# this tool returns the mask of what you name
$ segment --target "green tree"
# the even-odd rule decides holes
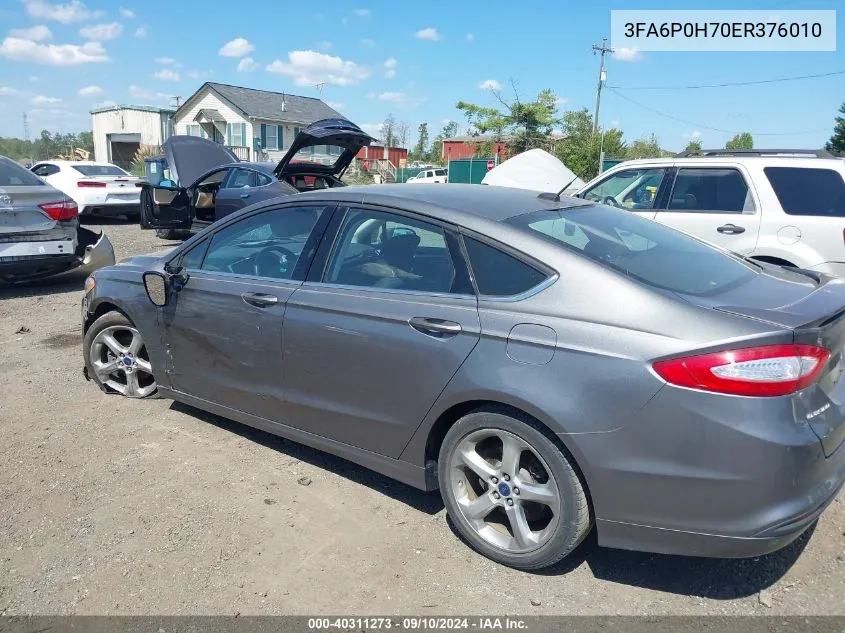
[[[557,108],[558,99],[552,91],[547,89],[540,92],[535,100],[526,102],[521,101],[514,87],[514,100],[507,101],[497,94],[501,108],[481,106],[460,100],[455,106],[463,112],[469,123],[478,134],[489,136],[488,140],[481,144],[480,152],[488,152],[492,149],[484,146],[507,140],[509,155],[517,154],[532,148],[548,148],[550,144],[550,137],[554,129],[560,126]]]
[[[428,125],[426,121],[419,124],[418,133],[418,139],[416,144],[411,153],[412,160],[425,160],[426,155],[429,143]]]
[[[699,140],[695,139],[691,139],[687,144],[684,151],[695,152],[699,152],[702,150],[702,146]]]
[[[395,132],[396,124],[395,119],[392,113],[389,113],[383,122],[380,131],[380,139],[384,144],[385,147],[393,147],[395,143]]]
[[[443,160],[442,153],[442,148],[443,140],[456,136],[458,130],[458,126],[457,122],[451,121],[444,126],[440,133],[435,137],[427,156],[426,159],[430,162],[441,164]]]
[[[556,155],[571,171],[584,180],[588,180],[599,174],[599,163],[601,150],[607,158],[620,158],[625,157],[626,148],[622,131],[614,128],[602,131],[599,135],[592,135],[593,118],[585,107],[584,109],[565,112],[562,118],[562,125],[566,139],[556,147]]]
[[[634,140],[628,147],[626,153],[626,158],[631,159],[659,157],[672,154],[660,148],[659,142],[655,134],[653,134]]]
[[[835,122],[833,134],[828,142],[826,143],[825,148],[828,151],[835,152],[842,155],[845,155],[845,117],[841,116],[835,117]],[[845,115],[845,102],[839,107],[839,113]]]
[[[725,148],[729,150],[748,149],[753,149],[753,139],[751,134],[747,132],[742,132],[744,133],[738,134],[726,143]]]

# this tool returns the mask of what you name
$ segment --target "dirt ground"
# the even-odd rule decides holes
[[[470,550],[450,529],[439,495],[423,493],[341,460],[166,400],[134,401],[106,395],[84,379],[81,370],[80,283],[0,291],[0,603],[0,613],[17,614],[636,614],[845,614],[845,493],[826,511],[814,532],[780,553],[757,559],[726,561],[651,555],[598,548],[590,539],[568,561],[542,574],[523,573],[498,566]],[[171,245],[134,225],[116,221],[100,224],[114,244],[119,259]]]

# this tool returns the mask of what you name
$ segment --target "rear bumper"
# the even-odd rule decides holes
[[[140,201],[134,203],[122,201],[120,202],[113,202],[93,204],[88,204],[84,207],[80,207],[80,216],[108,216],[131,215],[140,215]]]
[[[593,500],[599,543],[609,547],[685,555],[724,557],[752,557],[780,549],[802,534],[838,495],[845,481],[845,445],[826,457],[821,442],[805,420],[796,420],[796,396],[777,398],[738,398],[666,386],[625,427],[606,433],[561,436],[576,447]]]
[[[115,263],[115,253],[112,245],[104,233],[98,234],[80,227],[79,232],[79,246],[75,253],[60,255],[41,255],[0,258],[0,283],[20,283],[45,278],[60,281],[83,278],[98,269]]]

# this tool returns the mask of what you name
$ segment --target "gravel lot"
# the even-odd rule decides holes
[[[8,614],[480,614],[845,614],[845,493],[821,518],[815,532],[780,553],[759,559],[727,561],[661,556],[602,549],[589,539],[567,563],[540,575],[505,569],[472,552],[451,532],[439,495],[423,493],[338,459],[166,400],[132,401],[105,395],[81,376],[80,283],[0,291],[0,510],[0,613]],[[101,224],[121,258],[170,246],[136,226],[116,221]]]

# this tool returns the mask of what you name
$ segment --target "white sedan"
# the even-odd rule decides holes
[[[135,185],[140,179],[129,174],[115,165],[88,161],[49,160],[36,163],[30,170],[77,202],[80,216],[107,216],[123,215],[135,218],[140,215],[140,188]]]

